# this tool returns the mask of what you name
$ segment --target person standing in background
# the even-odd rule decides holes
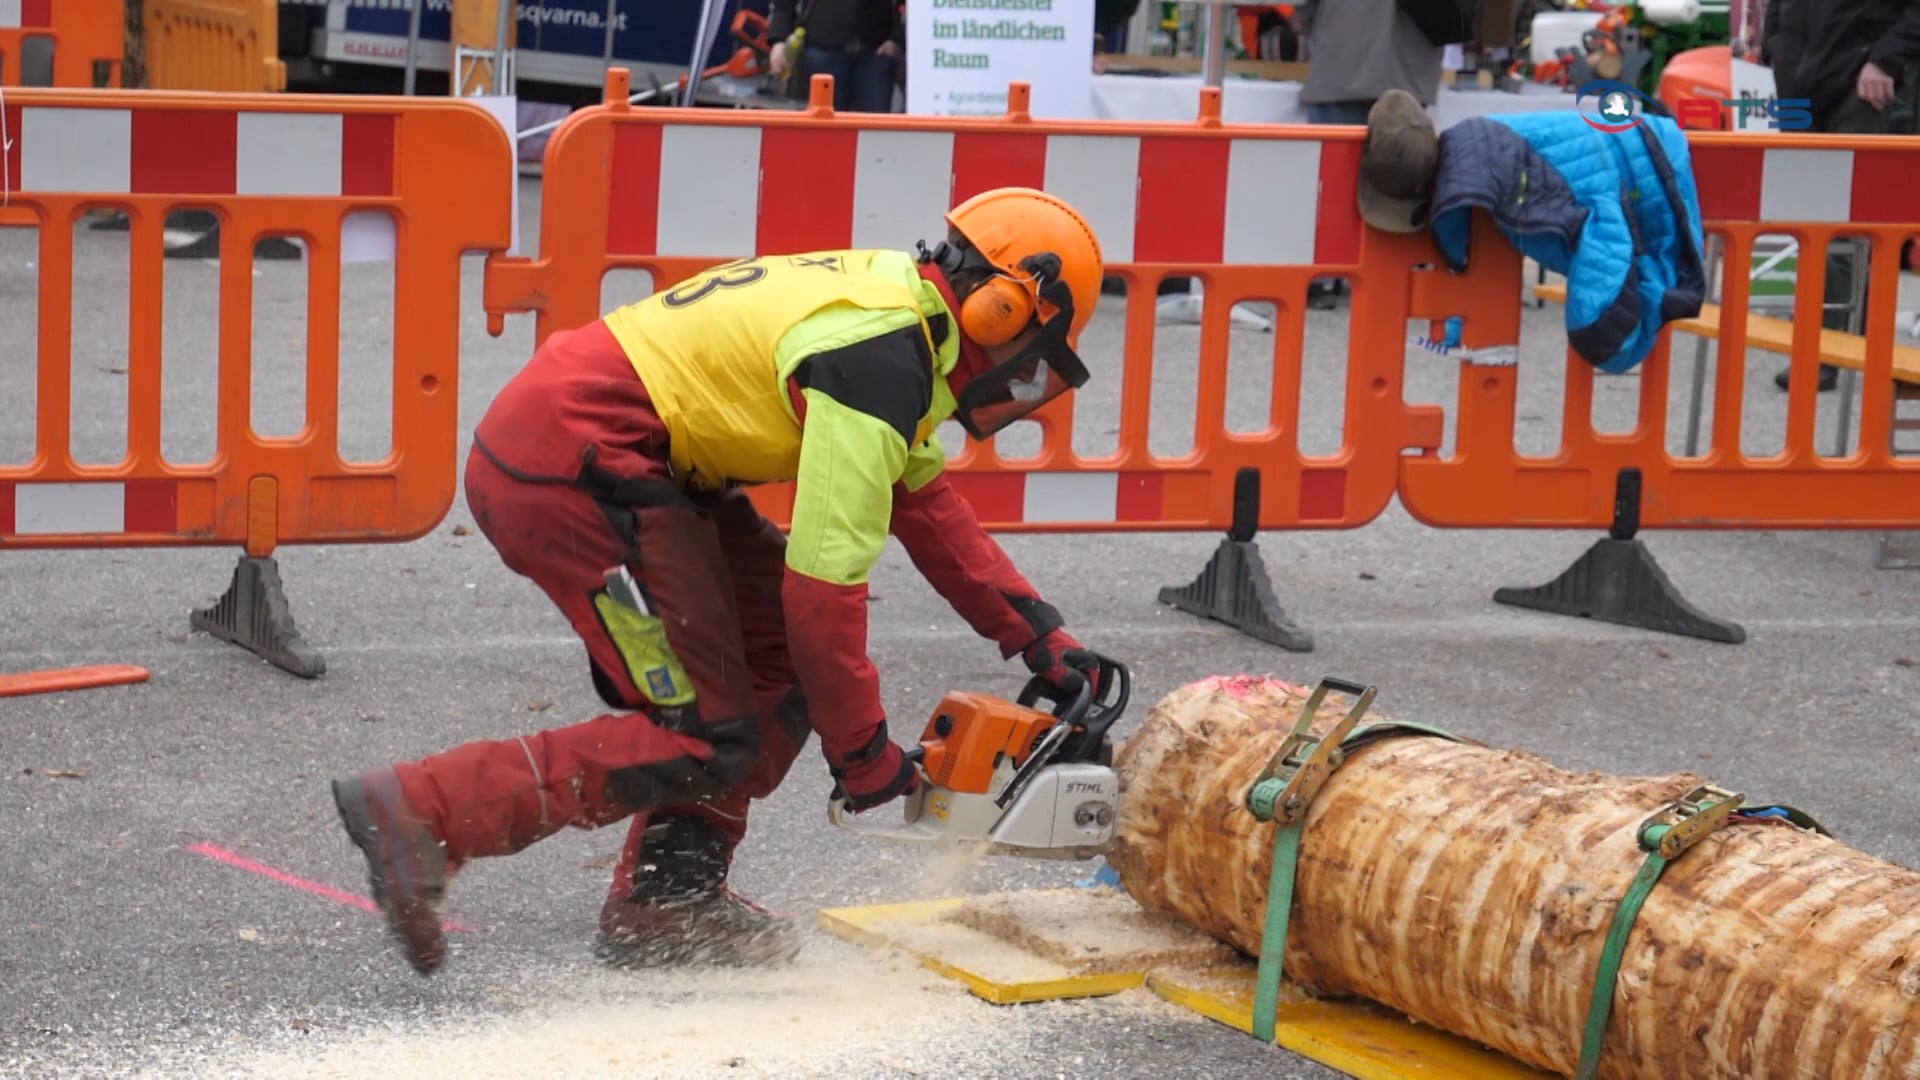
[[[805,101],[812,75],[825,74],[834,78],[836,112],[894,113],[895,90],[899,81],[904,42],[904,23],[896,0],[770,0],[768,34],[770,71],[778,77],[792,69],[795,76],[789,84],[791,96]]]
[[[1904,135],[1917,133],[1916,87],[1920,87],[1920,0],[1773,0],[1766,11],[1765,55],[1773,70],[1778,98],[1808,100],[1814,132],[1850,135]],[[1853,260],[1837,241],[1828,252],[1823,328],[1849,331],[1854,277]],[[1820,365],[1818,390],[1830,390],[1837,384],[1837,367]],[[1774,382],[1782,389],[1788,388],[1790,369],[1781,369]],[[1861,252],[1862,274],[1869,259]],[[1862,326],[1867,316],[1863,299]]]
[[[1372,105],[1386,92],[1398,89],[1410,94],[1430,110],[1438,100],[1445,48],[1434,44],[1400,8],[1398,0],[1315,0],[1296,6],[1296,15],[1302,22],[1308,71],[1301,97],[1310,123],[1366,125]],[[1341,288],[1335,279],[1313,281],[1308,291],[1308,306],[1321,309],[1334,307]]]
[[[1433,44],[1395,0],[1316,0],[1296,7],[1303,14],[1308,72],[1301,96],[1311,123],[1365,125],[1373,104],[1389,90],[1404,90],[1429,109],[1438,101],[1445,47]]]
[[[1128,21],[1132,19],[1138,10],[1141,0],[1094,0],[1094,28],[1095,34],[1093,72],[1097,75],[1105,72],[1107,51],[1114,44],[1113,37],[1124,30]]]

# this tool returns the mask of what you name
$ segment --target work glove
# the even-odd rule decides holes
[[[898,797],[912,794],[917,788],[920,777],[918,767],[889,736],[884,719],[867,744],[851,754],[839,755],[827,752],[830,773],[836,782],[830,797],[835,802],[846,800],[849,811],[859,814],[883,805]]]
[[[1077,694],[1083,681],[1090,683],[1090,696],[1097,699],[1100,692],[1098,678],[1099,666],[1095,657],[1063,629],[1056,628],[1033,642],[1023,652],[1023,658],[1031,671],[1067,695]]]

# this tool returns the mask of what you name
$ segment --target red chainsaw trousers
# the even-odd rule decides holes
[[[736,844],[745,831],[748,800],[767,796],[780,784],[811,733],[787,649],[781,598],[785,538],[740,491],[688,498],[669,481],[665,432],[629,362],[603,323],[553,335],[501,393],[477,427],[464,481],[474,520],[507,567],[535,582],[563,613],[586,646],[595,686],[615,711],[577,724],[504,739],[476,741],[396,768],[409,801],[445,843],[451,861],[510,854],[567,826],[591,829],[634,816],[630,850],[652,816],[692,812],[720,824]],[[608,593],[607,573],[624,566],[638,587],[645,613],[620,607]],[[623,892],[632,861],[623,857],[613,888]]]

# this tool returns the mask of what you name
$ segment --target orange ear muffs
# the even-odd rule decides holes
[[[963,303],[960,315],[962,329],[968,338],[984,346],[998,346],[1013,340],[1028,326],[1035,314],[1033,298],[1027,288],[1015,280],[1004,275],[996,275],[984,281],[970,293]]]

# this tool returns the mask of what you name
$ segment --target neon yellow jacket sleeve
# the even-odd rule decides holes
[[[905,440],[884,420],[844,404],[817,388],[803,390],[806,409],[786,564],[795,571],[833,585],[862,585],[882,552],[891,528],[892,488],[906,470],[909,454]]]
[[[917,323],[900,330],[862,339],[811,358],[793,372],[803,400],[801,442],[782,596],[790,656],[808,703],[808,714],[830,763],[845,763],[871,744],[885,722],[878,677],[867,652],[867,582],[891,532],[894,490],[908,468],[909,448],[931,406],[933,377],[925,335]]]

